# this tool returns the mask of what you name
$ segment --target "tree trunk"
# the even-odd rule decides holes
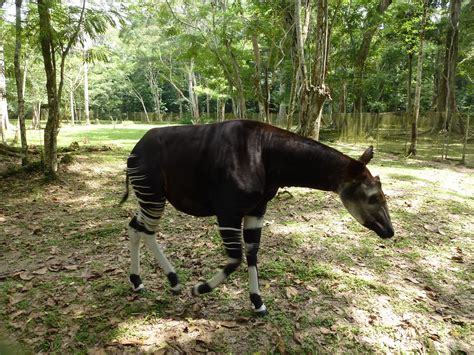
[[[15,0],[16,8],[16,43],[14,59],[15,75],[17,91],[18,105],[18,122],[21,139],[22,155],[22,165],[26,165],[28,162],[28,153],[24,112],[24,78],[21,71],[21,66],[20,62],[21,58],[21,37],[22,33],[21,16],[21,12],[22,0]],[[25,69],[25,77],[26,75],[26,67]]]
[[[254,32],[251,37],[255,61],[254,70],[254,88],[258,104],[259,112],[259,119],[262,121],[267,121],[266,111],[265,106],[263,93],[261,83],[261,69],[260,50],[256,33]]]
[[[438,112],[444,113],[444,119],[442,129],[446,130],[448,126],[452,112],[456,112],[457,108],[455,98],[455,82],[458,52],[459,32],[459,23],[461,8],[461,0],[451,0],[449,7],[449,13],[448,28],[447,32],[444,63],[442,76],[441,76],[438,96],[437,107]]]
[[[466,163],[466,150],[468,141],[469,133],[470,116],[468,113],[466,116],[466,120],[464,136],[463,150],[462,153],[461,163],[464,164]]]
[[[355,90],[354,110],[357,114],[363,112],[364,97],[363,86],[365,64],[369,54],[372,40],[377,31],[381,21],[381,17],[392,2],[392,0],[380,0],[375,10],[376,14],[370,12],[367,16],[367,20],[366,29],[363,35],[362,41],[356,55],[355,70],[355,85],[354,92]]]
[[[4,48],[2,43],[0,43],[0,132],[2,136],[2,142],[5,142],[5,137],[6,133],[5,132],[9,130],[10,124],[8,114],[7,100],[6,91],[5,68],[4,63]]]
[[[408,68],[407,89],[407,104],[406,111],[408,115],[410,115],[412,111],[412,93],[411,95],[412,73],[413,54],[411,51],[408,55]]]
[[[296,1],[296,27],[298,47],[298,60],[300,64],[301,82],[299,121],[298,133],[305,136],[314,138],[319,141],[319,134],[320,130],[323,106],[326,99],[330,97],[329,89],[325,83],[328,68],[329,48],[330,30],[329,26],[328,5],[327,0],[317,0],[317,17],[316,30],[314,35],[315,47],[315,54],[311,69],[311,77],[308,77],[304,55],[304,49],[302,40],[301,23],[299,19],[300,15],[300,0]]]
[[[190,109],[193,119],[199,122],[200,115],[199,114],[199,104],[197,94],[196,96],[194,88],[195,86],[194,65],[194,61],[192,60],[191,60],[191,63],[188,69],[188,98],[190,106]]]
[[[279,96],[280,100],[279,107],[278,116],[278,120],[279,122],[283,122],[285,120],[287,113],[286,107],[286,103],[284,97],[285,92],[286,90],[286,86],[284,82],[282,81],[281,80],[279,87]]]
[[[48,2],[47,0],[38,0],[37,2],[39,17],[39,24],[40,40],[46,77],[46,84],[48,103],[48,119],[45,127],[44,136],[44,172],[46,177],[55,179],[58,166],[57,157],[57,136],[59,125],[59,109],[58,94],[56,82],[56,72],[55,57],[52,33]]]
[[[226,38],[225,44],[228,54],[231,60],[232,67],[233,73],[232,77],[233,81],[228,81],[235,87],[236,91],[236,95],[234,96],[235,102],[234,101],[235,107],[234,114],[237,119],[242,119],[246,118],[246,102],[245,98],[243,81],[242,80],[240,67],[236,58],[230,42]]]
[[[411,143],[407,154],[410,155],[416,156],[417,152],[417,140],[418,136],[417,131],[417,126],[419,117],[420,105],[421,94],[422,78],[423,60],[424,56],[424,51],[423,47],[424,45],[425,29],[426,25],[427,9],[428,5],[425,0],[423,4],[423,12],[422,19],[420,36],[419,41],[419,48],[417,68],[416,85],[415,94],[414,113],[412,121],[411,130]]]
[[[84,74],[84,110],[86,125],[90,125],[91,124],[90,120],[89,103],[89,98],[88,77],[88,64],[86,60],[86,58],[84,58],[83,66]]]
[[[33,129],[40,129],[40,111],[41,109],[40,104],[41,106],[40,102],[34,102],[32,105],[32,112],[33,110],[32,120],[30,128]]]
[[[74,95],[72,87],[69,93],[70,99],[70,107],[71,121],[71,125],[73,126],[75,125],[75,121],[74,104]]]

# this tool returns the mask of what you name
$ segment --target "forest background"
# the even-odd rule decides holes
[[[121,122],[125,121],[199,123],[235,118],[249,118],[270,122],[318,139],[321,128],[341,139],[391,141],[390,149],[397,154],[416,155],[419,137],[431,143],[428,149],[439,148],[433,156],[447,158],[449,140],[460,146],[469,143],[469,116],[473,111],[474,94],[473,1],[320,0],[316,1],[206,1],[197,3],[185,1],[143,1],[127,2],[105,1],[3,1],[0,29],[1,97],[1,137],[5,143],[8,130],[15,132],[13,143],[23,141],[23,155],[27,154],[26,137],[20,140],[21,122],[26,116],[28,128],[40,128],[40,121],[45,122],[44,147],[45,173],[54,175],[57,170],[57,135],[61,124]],[[466,150],[458,148],[456,157],[465,163]]]

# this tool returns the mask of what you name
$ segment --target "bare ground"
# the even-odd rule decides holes
[[[225,353],[276,352],[284,353],[317,352],[326,353],[369,352],[388,353],[411,352],[471,353],[473,348],[474,295],[473,284],[474,170],[442,164],[400,159],[389,155],[377,155],[371,171],[380,175],[388,198],[396,233],[395,239],[383,241],[353,221],[335,195],[304,189],[291,188],[277,197],[269,206],[259,260],[262,293],[270,315],[256,319],[252,314],[248,297],[245,267],[236,272],[227,283],[211,294],[200,298],[192,298],[189,291],[198,280],[208,278],[225,260],[214,219],[201,219],[187,216],[168,206],[158,238],[176,267],[185,288],[180,296],[170,295],[165,276],[156,268],[154,260],[143,250],[143,277],[147,291],[141,294],[132,294],[128,281],[128,241],[126,226],[135,208],[134,197],[122,207],[117,207],[123,190],[125,151],[116,150],[107,152],[77,152],[72,164],[61,168],[61,182],[45,183],[39,173],[22,173],[1,180],[0,187],[0,298],[0,352],[104,352],[153,351],[159,353],[206,352]],[[354,147],[341,147],[347,153]]]

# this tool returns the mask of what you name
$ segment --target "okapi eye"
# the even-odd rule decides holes
[[[373,196],[370,196],[368,200],[368,204],[376,204],[378,201],[378,199],[376,195],[371,195]]]

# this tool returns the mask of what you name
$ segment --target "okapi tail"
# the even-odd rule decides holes
[[[120,207],[128,198],[129,194],[129,175],[127,170],[126,174],[125,185],[125,191],[119,204]]]

